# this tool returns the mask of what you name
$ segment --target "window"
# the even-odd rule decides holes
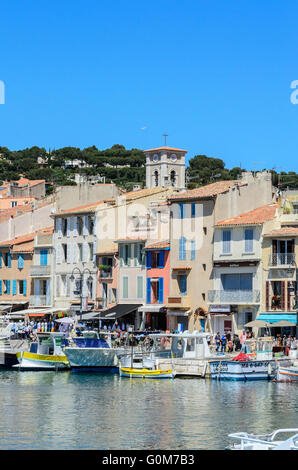
[[[144,280],[143,276],[137,276],[137,299],[142,299],[144,294],[143,289]]]
[[[78,246],[78,261],[82,261],[83,259],[83,248],[82,243],[79,243]]]
[[[24,267],[24,256],[23,254],[19,254],[18,257],[18,269],[23,269]]]
[[[82,217],[77,217],[77,226],[78,234],[81,235],[82,235],[83,229],[83,221]]]
[[[17,206],[18,202],[17,204],[17,201],[12,201],[11,204],[12,209],[13,207]]]
[[[129,244],[123,244],[121,245],[120,246],[120,265],[123,266],[128,266],[130,265],[131,251],[131,245]]]
[[[148,269],[153,268],[164,268],[165,262],[165,253],[162,249],[162,251],[157,251],[147,252],[147,267]],[[149,262],[150,260],[150,264]]]
[[[184,217],[184,205],[183,203],[179,203],[179,213],[180,219],[183,219]]]
[[[135,265],[137,266],[141,266],[145,264],[144,253],[143,254],[144,244],[136,244],[134,245],[135,255]]]
[[[26,295],[27,285],[27,281],[25,280],[19,280],[18,283],[18,294],[21,295]]]
[[[230,254],[231,252],[231,231],[229,230],[223,230],[222,235],[223,248],[222,250],[223,254]]]
[[[94,216],[90,216],[88,219],[88,224],[89,234],[93,234],[94,230]]]
[[[247,290],[251,291],[252,289],[252,276],[254,276],[250,273],[242,273],[240,274],[222,274],[221,277],[222,284],[223,290],[236,290],[247,291]]]
[[[62,232],[63,236],[66,236],[67,234],[67,218],[63,218],[62,221]]]
[[[182,296],[186,296],[187,294],[187,279],[186,275],[180,275],[178,279],[179,285],[180,295]]]
[[[204,271],[206,271],[206,264],[203,264],[202,266]]]
[[[94,246],[93,243],[89,243],[89,260],[91,261],[93,260],[93,256],[94,252],[93,250]]]
[[[192,218],[196,216],[196,203],[192,202],[194,203],[191,203],[191,216]]]
[[[67,244],[62,244],[63,251],[64,257],[64,261],[67,261]]]
[[[7,267],[11,267],[11,254],[10,252],[6,252],[6,254],[5,252],[3,257],[4,261],[4,265]]]
[[[128,299],[129,295],[129,285],[128,278],[127,276],[123,276],[122,281],[122,298],[124,299]]]
[[[179,260],[186,260],[186,239],[185,237],[181,237],[179,240]]]
[[[202,299],[204,302],[206,297],[205,293],[202,293]]]
[[[245,241],[244,252],[247,253],[251,253],[253,252],[253,248],[254,230],[252,229],[245,229]]]
[[[48,250],[40,250],[40,265],[43,266],[47,266],[48,264]]]
[[[207,227],[203,227],[203,231],[204,235],[207,235]]]

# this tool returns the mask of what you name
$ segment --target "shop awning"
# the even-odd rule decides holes
[[[275,323],[284,320],[293,323],[293,326],[296,325],[296,313],[288,312],[284,312],[286,313],[262,313],[255,319],[257,320],[261,320],[266,322]]]
[[[108,320],[115,320],[129,314],[134,311],[139,309],[138,308],[143,304],[119,304],[114,307],[111,308],[104,311],[98,312],[98,315],[94,316],[93,319]]]

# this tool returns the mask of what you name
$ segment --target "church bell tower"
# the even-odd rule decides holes
[[[165,146],[146,150],[144,152],[146,156],[146,188],[163,187],[173,187],[180,190],[185,188],[185,156],[188,151],[180,149]]]

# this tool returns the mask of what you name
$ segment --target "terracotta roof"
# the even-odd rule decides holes
[[[168,198],[170,201],[177,200],[182,200],[206,198],[212,198],[219,194],[227,192],[231,188],[238,186],[243,186],[248,184],[243,182],[239,180],[228,180],[226,181],[221,181],[213,183],[191,190],[179,193]]]
[[[81,213],[95,211],[99,205],[105,204],[103,200],[95,202],[91,203],[90,203],[80,206],[75,207],[70,209],[65,210],[55,213],[51,214],[54,216],[57,216],[66,214],[71,213]]]
[[[33,244],[33,240],[30,241],[26,243],[22,243],[16,244],[12,247],[12,252],[17,253],[33,252],[34,250]]]
[[[272,203],[255,209],[251,211],[244,213],[232,218],[223,220],[217,223],[216,226],[223,226],[244,225],[249,225],[262,224],[267,221],[271,220],[275,217],[278,204]]]
[[[129,201],[138,198],[145,197],[159,193],[169,191],[169,188],[165,188],[157,187],[155,188],[147,188],[134,191],[132,191],[124,193],[119,197],[124,198],[125,198]]]
[[[175,148],[170,147],[166,146],[164,146],[160,147],[151,149],[144,150],[143,152],[157,151],[164,150],[174,151],[183,152],[187,152],[187,150]]]
[[[41,234],[52,233],[53,231],[53,227],[46,227],[48,228],[40,229],[35,232],[16,237],[13,239],[2,242],[0,242],[0,246],[5,246],[9,245],[14,247],[14,246],[27,243],[32,241],[33,242],[36,235]]]
[[[274,230],[271,232],[264,235],[264,237],[269,237],[288,236],[298,236],[298,227],[294,227],[286,226],[279,229]]]
[[[149,245],[145,247],[146,250],[156,249],[169,248],[170,246],[170,241],[168,240],[166,241],[156,242],[156,243]]]

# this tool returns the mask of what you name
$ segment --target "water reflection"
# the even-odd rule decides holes
[[[269,382],[235,383],[198,380],[147,380],[120,378],[116,375],[92,374],[75,374],[71,372],[9,372],[1,371],[0,376],[0,449],[222,449],[228,444],[228,432],[246,431],[258,433],[266,433],[281,427],[297,427],[297,386],[293,384],[278,384]]]

